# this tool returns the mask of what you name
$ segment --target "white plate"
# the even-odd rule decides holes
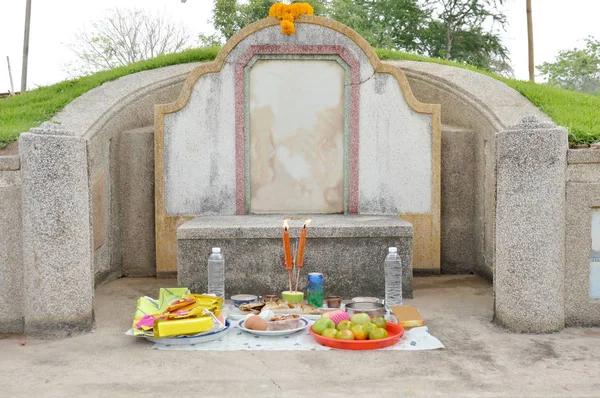
[[[310,325],[309,321],[301,316],[300,320],[303,325],[295,329],[286,330],[270,331],[262,331],[252,330],[248,329],[244,326],[245,320],[239,321],[238,326],[240,329],[249,333],[261,336],[281,336],[295,333],[305,329]]]
[[[229,319],[237,321],[237,320],[244,319],[251,312],[244,312],[240,311],[238,307],[236,307],[232,304],[230,304],[227,310],[227,319]]]
[[[148,340],[152,342],[157,344],[168,345],[187,345],[203,343],[219,339],[226,335],[231,329],[231,325],[229,321],[226,321],[225,325],[225,329],[214,332],[206,333],[202,333],[197,335],[191,336],[165,337],[166,338],[156,338],[149,336],[143,336]]]
[[[234,321],[237,321],[245,318],[251,312],[243,312],[232,304],[227,308],[227,319],[230,319]],[[305,314],[297,313],[302,317],[312,321],[315,321],[322,317],[322,314],[315,314],[313,315],[309,314]],[[326,308],[323,308],[325,311],[344,310],[344,306],[343,303],[341,308],[334,308],[330,309]],[[273,311],[276,312],[278,311]]]

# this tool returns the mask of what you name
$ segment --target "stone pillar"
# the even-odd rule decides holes
[[[495,298],[495,322],[515,332],[544,333],[559,331],[564,327],[564,271],[566,155],[568,147],[567,130],[550,123],[543,123],[531,115],[523,119],[520,123],[497,135],[496,144],[497,173],[496,202],[496,231],[494,284]]]
[[[18,153],[13,156],[0,156],[0,333],[23,333],[23,282],[21,205],[22,201],[21,188],[21,174]]]
[[[23,188],[23,235],[25,334],[42,337],[63,337],[90,330],[93,325],[92,301],[93,297],[93,283],[87,155],[86,140],[50,123],[46,123],[20,136]]]

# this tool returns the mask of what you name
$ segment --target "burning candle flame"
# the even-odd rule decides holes
[[[292,220],[288,218],[289,219],[284,219],[283,226],[283,227],[286,231],[290,228],[289,227],[288,221]]]
[[[304,228],[309,227],[307,226],[311,223],[312,219],[309,219],[305,221],[303,227]]]

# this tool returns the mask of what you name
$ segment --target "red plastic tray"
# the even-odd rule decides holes
[[[388,332],[388,337],[384,339],[374,340],[342,340],[325,337],[317,334],[313,331],[312,326],[308,329],[310,333],[319,344],[329,347],[338,349],[355,350],[370,350],[383,348],[391,346],[397,343],[404,333],[404,329],[402,326],[392,322],[388,322],[386,329]]]

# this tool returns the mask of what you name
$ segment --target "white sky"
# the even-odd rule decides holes
[[[63,66],[73,59],[72,53],[66,46],[72,39],[74,34],[84,26],[97,19],[108,9],[117,6],[124,8],[141,8],[169,14],[174,21],[182,20],[192,34],[213,32],[209,22],[213,0],[189,0],[184,4],[177,0],[32,0],[32,9],[28,79],[28,88],[51,84],[68,78]],[[545,61],[552,61],[558,50],[584,46],[582,39],[590,35],[600,39],[600,24],[597,19],[600,14],[600,0],[532,0],[533,6],[535,53],[536,66]],[[6,56],[10,57],[15,89],[19,90],[20,84],[25,6],[25,0],[0,0],[0,92],[6,92],[10,87],[6,62]],[[505,10],[508,20],[507,32],[503,33],[505,44],[510,49],[512,63],[517,79],[528,79],[525,0],[508,0]]]

